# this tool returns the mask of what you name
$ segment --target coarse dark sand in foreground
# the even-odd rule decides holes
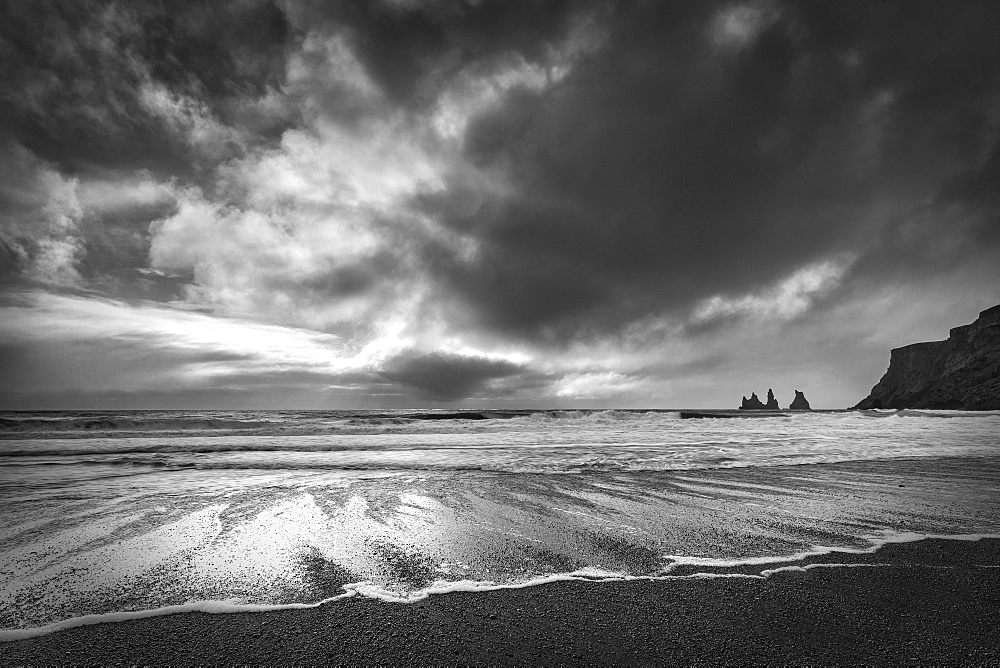
[[[1000,654],[1000,539],[974,542],[935,539],[887,546],[867,556],[839,553],[804,560],[797,565],[858,563],[873,567],[822,567],[775,573],[766,579],[722,578],[613,582],[562,582],[522,589],[437,595],[409,605],[355,597],[307,610],[228,614],[187,613],[73,628],[46,636],[0,644],[4,665],[32,664],[343,663],[413,664],[418,663],[744,663],[930,663],[997,664]],[[728,572],[761,572],[761,566]]]

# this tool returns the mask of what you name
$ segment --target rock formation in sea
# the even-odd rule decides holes
[[[764,408],[770,410],[780,410],[779,405],[773,393],[772,389],[769,388],[767,396],[767,401]]]
[[[888,369],[866,398],[854,406],[858,409],[889,408],[1000,410],[1000,304],[980,313],[976,322],[951,329],[948,340],[913,344],[892,350]]]
[[[810,404],[801,391],[795,389],[795,398],[788,408],[791,410],[811,410]]]
[[[744,395],[741,403],[740,409],[754,409],[761,410],[765,408],[764,404],[760,401],[755,392],[753,392],[749,401]]]

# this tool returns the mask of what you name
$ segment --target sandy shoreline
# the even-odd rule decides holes
[[[0,644],[4,665],[68,663],[138,664],[155,663],[547,663],[782,662],[997,663],[1000,651],[1000,539],[970,542],[933,539],[903,544],[891,544],[870,555],[830,554],[800,563],[868,564],[872,567],[822,567],[775,573],[766,579],[724,578],[600,583],[564,582],[516,590],[438,595],[413,604],[396,604],[357,597],[308,610],[228,614],[189,613],[74,628],[46,636]]]

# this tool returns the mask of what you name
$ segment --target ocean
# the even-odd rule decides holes
[[[759,566],[757,577],[807,554],[873,550],[887,542],[942,536],[969,539],[1000,534],[1000,412],[916,411],[817,411],[807,412],[671,411],[396,410],[392,411],[246,411],[0,412],[0,641],[88,623],[190,610],[223,612],[309,606],[357,595],[404,603],[450,592],[533,586],[561,579],[606,580],[736,576],[725,569]]]

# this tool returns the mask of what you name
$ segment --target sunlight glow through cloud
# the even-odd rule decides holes
[[[343,356],[343,342],[338,337],[318,332],[217,317],[202,313],[169,308],[150,303],[134,306],[108,300],[35,293],[21,296],[25,303],[0,307],[6,325],[0,330],[0,337],[9,342],[43,339],[60,345],[71,346],[92,341],[141,340],[152,349],[176,355],[192,370],[197,370],[200,362],[184,360],[187,355],[196,358],[198,353],[225,353],[235,358],[227,363],[212,362],[213,368],[232,374],[291,368],[334,374],[363,367],[369,360],[362,356]]]
[[[749,45],[761,32],[778,19],[779,13],[775,8],[764,2],[736,4],[721,9],[715,17],[711,27],[711,35],[714,42],[722,48],[739,49]]]

